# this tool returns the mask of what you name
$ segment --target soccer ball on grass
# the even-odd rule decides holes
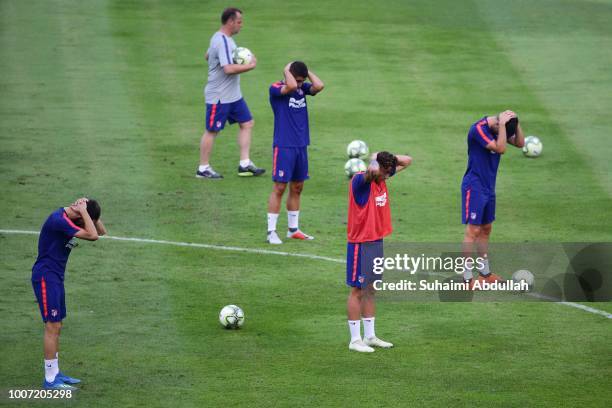
[[[532,273],[530,271],[526,270],[517,270],[517,271],[513,273],[512,278],[513,281],[518,283],[523,282],[525,282],[529,287],[530,288],[533,286],[534,282],[534,277]]]
[[[346,163],[344,167],[345,173],[348,177],[352,177],[355,173],[366,171],[367,167],[364,161],[358,158],[350,158]]]
[[[527,136],[525,139],[525,143],[522,149],[525,156],[532,158],[540,156],[542,152],[543,148],[542,143],[538,137],[534,136]]]
[[[245,318],[243,310],[239,307],[235,305],[227,305],[222,308],[219,314],[219,320],[222,326],[228,329],[236,329],[240,328],[243,324]]]
[[[363,141],[359,140],[351,141],[347,147],[347,153],[349,158],[363,158],[367,156],[369,152],[368,145]]]

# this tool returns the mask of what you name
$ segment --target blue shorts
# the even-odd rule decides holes
[[[346,285],[359,288],[365,287],[377,280],[382,280],[383,276],[382,273],[375,273],[374,268],[374,258],[380,258],[384,257],[383,244],[383,240],[359,243],[348,243],[347,247],[346,278]]]
[[[468,186],[466,187],[462,187],[462,224],[484,225],[492,223],[495,219],[495,215],[496,199],[495,194],[491,194]]]
[[[208,131],[217,132],[222,130],[227,122],[231,124],[236,123],[243,123],[252,120],[252,116],[246,103],[242,97],[241,99],[235,102],[225,104],[221,103],[213,104],[206,104],[206,128]]]
[[[286,183],[292,181],[297,182],[309,179],[307,146],[303,147],[273,147],[273,162],[272,181],[277,182]]]
[[[54,280],[47,280],[43,277],[41,281],[32,281],[33,289],[38,302],[42,318],[44,322],[61,322],[66,317],[65,292],[63,282],[59,282]]]

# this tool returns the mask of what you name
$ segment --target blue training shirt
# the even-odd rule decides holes
[[[74,236],[81,228],[75,225],[73,221],[69,219],[63,208],[59,208],[50,215],[43,225],[40,233],[38,245],[38,257],[32,268],[32,281],[40,281],[43,277],[47,280],[63,281],[66,266],[71,250],[76,244]]]
[[[355,202],[359,207],[363,207],[367,203],[370,193],[371,183],[366,182],[365,173],[362,172],[355,174],[351,181],[352,185],[353,198]]]
[[[497,140],[497,135],[493,135],[493,133],[488,126],[486,116],[472,125],[469,130],[467,138],[468,150],[468,162],[467,169],[463,178],[463,186],[481,189],[494,195],[495,191],[496,177],[501,155],[485,147],[493,140]]]
[[[274,115],[274,128],[273,147],[304,147],[310,145],[308,114],[307,110],[306,95],[312,95],[310,89],[312,84],[308,82],[304,82],[301,87],[289,94],[282,95],[281,92],[284,82],[280,81],[272,84],[269,89],[269,96],[270,102]]]

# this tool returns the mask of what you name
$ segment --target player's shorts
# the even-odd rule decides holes
[[[277,182],[286,183],[291,181],[296,182],[307,180],[309,178],[308,163],[308,159],[307,147],[273,147],[273,162],[272,181]]]
[[[206,128],[208,131],[217,132],[222,130],[227,122],[231,124],[236,123],[243,123],[252,120],[252,116],[248,107],[244,99],[242,98],[236,102],[228,103],[206,104]]]
[[[355,287],[360,288],[365,287],[377,280],[382,280],[383,276],[382,273],[378,274],[374,272],[374,258],[383,258],[383,240],[360,243],[348,243],[347,247],[346,278],[346,284],[351,287]]]
[[[468,186],[466,187],[462,187],[462,223],[464,224],[483,225],[492,223],[495,219],[495,215],[496,199],[495,194],[484,192],[480,189],[475,189]]]
[[[62,282],[51,280],[47,280],[44,278],[40,281],[32,281],[33,289],[38,302],[42,318],[44,322],[61,322],[66,317],[65,294],[64,286]]]

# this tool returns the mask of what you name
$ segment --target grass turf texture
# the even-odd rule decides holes
[[[243,92],[256,119],[252,159],[270,170],[272,119],[266,91],[288,60],[302,58],[327,84],[324,93],[311,100],[311,178],[304,190],[301,226],[318,239],[308,243],[289,242],[280,249],[342,258],[345,250],[346,182],[342,169],[346,142],[364,138],[373,150],[385,149],[413,154],[415,166],[390,183],[395,232],[389,242],[461,240],[459,181],[465,169],[465,135],[470,122],[509,107],[518,111],[527,133],[543,139],[544,156],[530,161],[514,148],[503,157],[498,178],[498,215],[493,234],[494,241],[611,241],[611,145],[606,134],[612,123],[607,111],[612,93],[611,2],[390,2],[380,7],[311,1],[307,6],[292,2],[244,3],[245,27],[235,41],[257,54],[258,69],[242,76]],[[82,244],[73,252],[67,274],[68,317],[62,337],[62,369],[86,381],[76,399],[84,406],[135,405],[347,405],[358,399],[365,405],[523,406],[566,405],[603,406],[611,397],[610,322],[600,316],[546,303],[460,304],[381,303],[377,331],[398,347],[366,356],[348,352],[342,264],[194,249],[104,241]],[[217,139],[211,163],[227,177],[217,183],[194,179],[203,115],[204,53],[225,3],[111,2],[1,2],[0,67],[1,189],[0,228],[38,229],[50,211],[82,193],[99,197],[110,234],[259,248],[264,247],[266,201],[272,184],[268,177],[246,180],[235,177],[238,157],[233,126]],[[36,254],[36,237],[1,235],[0,307],[6,329],[0,332],[3,359],[0,370],[1,389],[37,387],[42,380],[41,327],[29,281],[29,271]],[[222,305],[238,303],[247,313],[243,331],[222,331],[215,317]],[[282,212],[279,231],[287,225]]]

